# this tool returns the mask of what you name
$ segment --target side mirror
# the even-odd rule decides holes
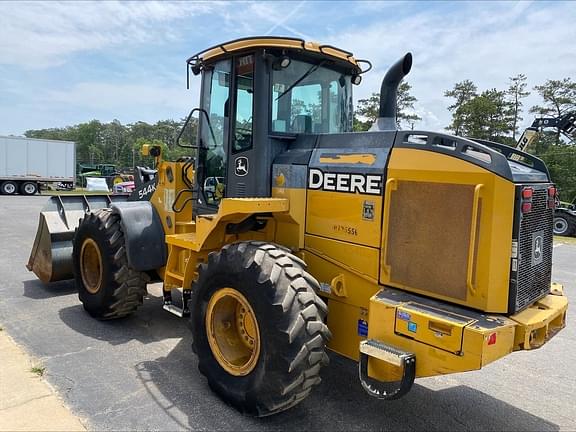
[[[193,117],[194,112],[200,109],[194,108],[189,114],[186,119],[179,133],[176,138],[176,144],[181,147],[186,148],[198,148],[196,141],[197,140],[198,120]]]
[[[193,115],[196,111],[205,116],[206,123],[210,131],[213,142],[216,142],[216,140],[209,116],[206,110],[201,108],[194,108],[187,117],[179,133],[176,138],[176,144],[181,147],[188,148],[192,148],[196,149],[200,147],[196,142],[197,138],[198,124],[199,123],[198,119],[194,118]],[[194,144],[187,144],[180,142],[183,137],[187,139],[189,143],[196,143]]]

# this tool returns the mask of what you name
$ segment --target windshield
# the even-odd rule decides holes
[[[351,80],[350,76],[323,66],[322,63],[316,64],[296,60],[292,60],[289,66],[280,70],[272,70],[272,131],[283,133],[338,133],[351,131],[352,121],[352,101]]]

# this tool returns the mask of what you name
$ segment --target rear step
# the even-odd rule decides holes
[[[190,316],[190,311],[188,305],[191,295],[191,290],[182,290],[181,303],[182,306],[180,307],[174,304],[172,300],[172,291],[164,291],[163,309],[181,318]]]
[[[398,399],[407,393],[411,388],[415,378],[416,364],[416,359],[414,354],[400,350],[396,348],[373,339],[361,341],[360,346],[359,374],[361,383],[365,391],[370,395],[379,399],[389,400]],[[370,357],[386,363],[392,366],[401,368],[401,381],[383,382],[372,379],[368,375],[368,362]]]

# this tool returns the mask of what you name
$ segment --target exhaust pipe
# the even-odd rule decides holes
[[[381,87],[380,96],[379,116],[371,127],[370,131],[397,130],[397,126],[396,122],[397,116],[397,93],[398,87],[402,79],[410,72],[412,65],[412,53],[407,53],[404,57],[400,59],[390,67],[383,79]]]

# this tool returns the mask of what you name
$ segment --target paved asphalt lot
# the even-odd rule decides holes
[[[410,393],[399,401],[382,402],[365,395],[358,381],[355,363],[331,354],[331,365],[323,371],[323,383],[309,398],[292,410],[270,418],[256,419],[242,416],[214,396],[197,370],[197,362],[190,349],[191,339],[186,322],[162,310],[158,287],[153,287],[142,308],[128,319],[112,322],[97,322],[84,312],[70,281],[44,285],[25,269],[36,229],[39,211],[47,197],[0,196],[0,323],[15,341],[44,363],[47,378],[74,412],[93,430],[205,430],[316,430],[320,429],[345,430],[576,430],[576,323],[573,312],[568,316],[568,327],[539,351],[516,353],[477,372],[418,380]],[[554,279],[565,284],[567,295],[576,298],[576,245],[562,244],[554,248]]]

